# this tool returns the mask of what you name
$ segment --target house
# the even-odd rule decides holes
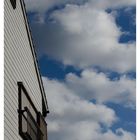
[[[35,53],[31,35],[26,15],[25,5],[23,0],[4,0],[4,139],[7,140],[47,140],[47,125],[45,121],[45,117],[47,116],[48,110],[48,106],[44,90],[42,81],[40,76]]]

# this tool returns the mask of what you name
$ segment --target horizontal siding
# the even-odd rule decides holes
[[[20,3],[20,0],[17,0],[17,6],[15,10],[14,11],[11,5],[10,0],[5,0],[4,3],[4,15],[5,13],[4,19],[5,23],[4,24],[5,28],[4,29],[4,130],[5,140],[21,140],[21,139],[18,133],[18,111],[17,113],[18,105],[18,91],[17,82],[19,81],[23,82],[23,83],[31,98],[34,104],[38,111],[42,112],[42,100],[41,93],[35,68],[32,54],[28,38],[26,29],[23,15]]]

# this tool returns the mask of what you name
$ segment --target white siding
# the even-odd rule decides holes
[[[21,139],[18,133],[18,111],[17,113],[18,105],[18,89],[17,82],[19,81],[23,82],[23,83],[31,98],[34,104],[38,111],[42,112],[42,99],[37,76],[34,64],[34,60],[32,54],[27,33],[24,19],[20,3],[20,0],[17,0],[17,5],[15,10],[13,9],[11,5],[10,0],[5,0],[4,3],[4,12],[5,16],[4,17],[5,23],[4,33],[5,31],[4,38],[5,36],[4,45],[4,64],[5,62],[4,67],[5,68],[4,73],[4,102],[5,128],[4,126],[5,134],[5,140],[21,140]]]

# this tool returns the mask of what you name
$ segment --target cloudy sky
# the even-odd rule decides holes
[[[135,68],[136,62],[135,58],[136,54],[135,45],[136,42],[135,31],[136,26],[135,21],[135,0],[56,0],[25,0],[28,18],[32,34],[39,65],[48,101],[50,113],[47,118],[48,128],[48,134],[49,140],[131,140],[135,140],[136,129],[135,98],[135,87],[136,75]]]

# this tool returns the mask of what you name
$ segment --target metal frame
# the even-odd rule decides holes
[[[43,133],[43,136],[44,134],[43,140],[46,140],[48,139],[47,135],[47,124],[45,120],[44,119],[43,115],[39,112],[38,113],[38,122],[39,126],[41,126],[41,122],[42,120],[43,124],[45,127],[46,132],[45,130],[44,132],[44,128],[43,126],[43,130],[42,128],[40,128]],[[47,139],[44,139],[44,136],[45,138]],[[45,136],[45,135],[46,135],[47,136]]]
[[[34,133],[36,135],[36,139],[38,140],[42,140],[43,138],[43,134],[38,124],[34,119],[34,118],[27,107],[25,107],[22,113],[22,115],[26,121],[28,125],[29,127],[30,125],[30,128]],[[30,118],[34,125],[37,131],[38,132],[36,132],[31,123],[28,119],[28,116]],[[29,136],[27,137],[31,137],[29,133],[28,132],[28,127],[27,129],[27,133],[25,133]],[[27,116],[24,114],[26,111],[27,115]]]
[[[25,140],[28,140],[26,135],[24,135],[26,134],[22,132],[22,122],[23,120],[22,121],[23,114],[26,110],[27,114],[28,112],[28,116],[29,114],[34,122],[34,124],[35,122],[37,126],[39,129],[39,114],[40,114],[42,113],[38,112],[31,99],[29,95],[22,82],[17,82],[18,88],[18,114],[19,122],[18,120],[19,126],[18,125],[19,131],[19,133],[21,137]],[[34,110],[36,114],[36,120],[38,121],[35,121],[32,115],[27,107],[25,107],[23,111],[22,106],[22,95],[24,93],[28,100]],[[23,93],[22,92],[23,90]]]
[[[16,0],[10,0],[11,4],[14,10],[15,8],[16,10]]]

